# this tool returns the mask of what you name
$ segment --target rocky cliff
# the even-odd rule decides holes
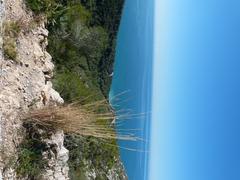
[[[45,20],[43,17],[33,18],[32,12],[27,11],[23,0],[0,0],[0,22],[1,26],[0,45],[0,179],[8,180],[9,179],[28,179],[25,177],[17,177],[16,173],[13,168],[7,166],[10,158],[17,155],[17,148],[24,136],[24,130],[22,127],[21,116],[32,108],[40,108],[49,104],[63,103],[63,99],[59,95],[52,87],[51,79],[53,72],[54,65],[51,61],[51,57],[46,51],[48,31],[45,27]],[[68,157],[68,152],[63,145],[64,136],[62,131],[52,133],[45,139],[43,139],[47,146],[46,152],[48,160],[48,165],[46,169],[42,174],[42,179],[54,179],[59,180],[64,179],[68,179],[68,167],[67,163]]]
[[[50,106],[55,106],[64,102],[57,91],[53,89],[51,81],[53,74],[54,65],[51,56],[46,50],[48,43],[48,31],[46,28],[46,18],[41,15],[34,15],[32,11],[27,8],[24,0],[0,0],[0,180],[14,180],[18,179],[23,180],[30,179],[53,180],[69,180],[69,165],[68,167],[69,152],[64,146],[64,133],[60,130],[52,132],[48,132],[44,129],[36,127],[27,128],[22,120],[25,115],[32,110],[39,109]],[[44,169],[36,176],[24,173],[23,168],[29,168],[28,164],[24,164],[20,170],[16,167],[21,165],[19,158],[19,148],[24,141],[28,138],[37,138],[38,142],[44,147],[41,151],[41,155],[44,161]],[[115,157],[114,164],[110,170],[106,165],[101,169],[92,168],[92,161],[78,157],[84,162],[86,171],[84,173],[83,178],[89,180],[102,179],[98,174],[105,174],[103,179],[116,180],[123,180],[127,179],[124,169],[119,157]],[[26,173],[29,170],[25,169]]]

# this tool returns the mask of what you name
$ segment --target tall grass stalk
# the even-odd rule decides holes
[[[24,123],[27,123],[40,126],[47,129],[51,130],[55,130],[59,129],[63,130],[67,134],[73,134],[83,136],[92,136],[97,138],[106,139],[114,139],[132,141],[137,141],[142,140],[134,135],[134,133],[127,133],[134,130],[126,131],[128,129],[120,130],[117,134],[114,127],[111,123],[114,119],[125,118],[123,119],[131,118],[137,116],[136,114],[124,114],[117,116],[110,108],[106,100],[101,100],[93,103],[82,105],[78,102],[75,102],[67,105],[57,106],[53,106],[45,108],[31,111],[23,117]],[[98,109],[108,109],[108,111],[102,111]]]

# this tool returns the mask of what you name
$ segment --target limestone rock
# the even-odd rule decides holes
[[[24,0],[0,0],[0,180],[12,180],[21,179],[16,177],[16,172],[10,168],[6,168],[7,159],[15,155],[17,146],[21,141],[23,137],[18,133],[22,131],[22,127],[21,116],[33,108],[41,108],[50,104],[54,104],[63,103],[63,100],[58,93],[52,87],[51,79],[53,75],[54,66],[50,54],[46,51],[48,31],[45,27],[44,22],[44,18],[37,26],[30,29],[28,25],[34,20],[34,18],[31,12],[27,11]],[[64,135],[62,131],[51,134],[51,138],[46,140],[46,143],[51,147],[47,153],[53,154],[49,160],[49,168],[41,175],[47,180],[68,180],[68,167],[67,163],[68,157],[68,150],[63,145]],[[14,61],[5,57],[4,58],[2,44],[3,35],[2,25],[5,20],[10,21],[21,21],[23,27],[22,27],[18,37],[17,38],[17,60]]]
[[[50,139],[45,140],[45,142],[49,148],[49,149],[44,155],[48,160],[48,167],[42,175],[42,179],[47,180],[65,180],[69,179],[68,176],[68,170],[69,170],[67,162],[68,160],[68,150],[63,146],[64,136],[63,132],[61,131],[59,131],[51,135]],[[50,160],[49,158],[50,156]]]

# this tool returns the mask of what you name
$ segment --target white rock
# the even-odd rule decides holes
[[[50,93],[50,100],[56,102],[60,104],[63,104],[64,102],[64,101],[61,97],[58,92],[53,89],[51,89],[49,93]]]
[[[46,52],[46,46],[47,42],[48,30],[44,28],[44,23],[42,22],[38,27],[28,31],[21,32],[18,38],[17,53],[18,51],[18,59],[22,64],[22,65],[4,58],[1,45],[2,35],[0,31],[0,152],[0,179],[9,180],[11,179],[16,180],[16,172],[12,169],[6,169],[3,173],[2,169],[6,168],[6,163],[2,158],[15,156],[16,148],[21,138],[18,133],[22,123],[20,119],[23,114],[29,111],[32,107],[37,108],[41,108],[50,103],[56,104],[59,103],[63,103],[63,99],[60,97],[59,93],[54,90],[50,81],[51,80],[54,67],[50,54]],[[49,152],[53,155],[49,161],[50,167],[42,175],[47,180],[68,180],[68,166],[67,162],[68,158],[68,150],[63,145],[64,137],[63,132],[58,132],[52,135],[48,142],[56,147],[56,152]],[[0,0],[0,28],[4,18],[7,20],[16,21],[21,17],[24,21],[29,22],[33,21],[31,13],[26,12],[24,0],[4,0],[4,3]],[[43,99],[43,92],[47,99]]]

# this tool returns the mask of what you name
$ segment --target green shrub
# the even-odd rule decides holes
[[[70,168],[70,172],[69,172],[71,179],[75,180],[79,180],[89,169],[96,169],[97,177],[101,179],[107,179],[106,174],[107,174],[109,169],[111,169],[116,162],[115,161],[115,157],[118,157],[119,153],[118,151],[118,147],[115,140],[108,140],[108,143],[113,145],[109,145],[105,143],[105,141],[97,138],[91,137],[72,136],[68,135],[65,139],[64,145],[69,151],[69,161],[68,163]],[[88,167],[85,166],[87,165],[83,162],[88,162]]]
[[[19,163],[17,166],[16,171],[19,176],[26,177],[38,177],[43,170],[45,166],[46,161],[43,161],[42,156],[41,154],[31,149],[27,148],[23,148],[20,152],[19,154],[18,163]]]
[[[4,31],[4,35],[9,37],[16,38],[17,38],[21,30],[20,23],[19,21],[5,21],[3,24]]]
[[[62,88],[58,88],[63,84],[62,80],[66,80],[66,77],[72,81],[64,82],[68,84],[71,82],[71,87],[75,86],[74,87],[74,92],[78,85],[78,87],[85,85],[88,85],[87,91],[95,95],[97,90],[99,92],[96,94],[102,94],[99,88],[99,77],[98,66],[102,53],[105,49],[107,45],[108,39],[106,32],[103,28],[99,27],[95,27],[89,28],[85,26],[80,27],[72,25],[72,29],[69,33],[69,37],[63,38],[62,34],[50,34],[49,38],[49,42],[48,51],[52,56],[57,68],[56,71],[56,77],[55,82],[58,90],[62,93]],[[76,92],[77,97],[86,95],[86,86]],[[71,71],[73,73],[63,72],[67,76],[65,77],[60,74],[63,74],[62,69],[66,69],[70,72]],[[71,88],[64,88],[71,91],[67,94],[75,95]],[[68,96],[70,95],[64,96],[64,91],[61,95],[68,100],[72,98]],[[77,83],[73,83],[74,80]],[[73,77],[69,76],[73,75]]]
[[[34,12],[37,13],[42,13],[40,12],[46,13],[44,12],[50,11],[54,8],[52,7],[56,7],[57,4],[55,0],[26,0],[26,3],[29,8]]]
[[[26,135],[24,139],[18,147],[18,152],[17,156],[18,156],[17,160],[14,165],[18,176],[21,177],[28,177],[28,179],[37,179],[42,172],[45,168],[47,163],[47,160],[43,158],[43,157],[42,153],[47,150],[47,146],[42,140],[42,134],[39,133],[39,127],[34,127],[37,125],[33,125],[25,123],[24,122],[24,126],[26,131]]]
[[[70,102],[76,100],[76,99],[81,100],[86,99],[86,97],[90,97],[91,100],[97,99],[96,96],[97,94],[95,90],[89,88],[87,82],[82,81],[80,78],[80,76],[73,72],[71,72],[67,70],[63,71],[65,72],[61,72],[57,74],[56,75],[54,81],[54,86],[58,91],[63,98],[64,96],[64,98],[66,102]]]
[[[5,21],[3,24],[4,33],[3,42],[3,47],[4,55],[9,58],[16,61],[17,59],[17,49],[16,42],[18,37],[21,30],[20,23],[19,21]]]
[[[16,40],[13,38],[6,37],[4,38],[3,47],[4,55],[9,58],[16,61],[17,59],[17,55]]]
[[[26,4],[28,8],[32,10],[36,16],[34,17],[36,17],[39,15],[44,15],[46,18],[47,16],[48,24],[50,24],[55,25],[56,23],[62,15],[62,13],[67,9],[63,7],[59,0],[26,0]]]
[[[72,22],[71,23],[70,25],[77,21],[77,23],[79,23],[87,25],[89,24],[92,16],[90,11],[86,10],[80,3],[76,3],[76,4],[69,6],[69,7],[66,12],[64,16],[64,17],[68,22]]]

